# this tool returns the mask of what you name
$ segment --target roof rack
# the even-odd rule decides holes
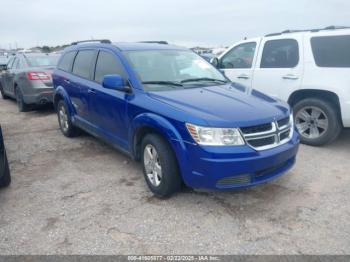
[[[166,41],[141,41],[138,43],[148,43],[163,44],[168,45],[168,42]]]
[[[107,44],[111,44],[112,42],[110,40],[106,39],[101,39],[99,40],[85,40],[73,42],[72,41],[71,45],[76,45],[81,43],[96,42]]]
[[[265,35],[265,37],[274,36],[285,34],[291,33],[306,32],[318,32],[324,30],[332,30],[345,29],[349,29],[350,27],[344,26],[330,26],[323,28],[319,29],[315,29],[297,30],[285,30],[281,32],[277,33],[273,33]]]

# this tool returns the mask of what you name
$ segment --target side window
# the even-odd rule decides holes
[[[249,42],[251,43],[246,43],[239,45],[235,47],[231,50],[221,59],[221,63],[220,67],[224,69],[233,68],[251,68],[252,66],[253,61],[256,47],[256,43],[254,42]]]
[[[74,58],[76,54],[76,52],[74,51],[70,51],[72,52],[65,53],[60,61],[59,65],[58,63],[58,68],[62,70],[67,72],[71,72],[72,67]]]
[[[95,60],[96,56],[96,51],[92,50],[80,50],[75,58],[75,59],[72,73],[83,78],[90,79],[92,79],[91,75]]]
[[[292,68],[298,65],[299,59],[299,51],[298,42],[293,39],[282,39],[278,40],[271,40],[266,42],[264,46],[260,68]]]
[[[105,75],[113,74],[117,74],[125,77],[125,73],[121,64],[118,59],[118,58],[107,52],[101,51],[100,50],[97,60],[94,80],[97,82],[101,84]]]
[[[317,66],[322,67],[350,67],[350,35],[344,36],[335,36],[315,37],[311,38],[311,44],[314,57]]]

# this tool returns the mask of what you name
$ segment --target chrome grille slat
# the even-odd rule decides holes
[[[293,122],[290,116],[287,124],[287,117],[280,120],[269,123],[262,124],[263,128],[259,128],[259,126],[241,128],[241,132],[247,144],[254,149],[259,151],[268,149],[273,148],[288,142],[290,140],[293,133]],[[253,130],[262,130],[265,129],[263,132],[250,132]],[[265,130],[268,125],[272,126],[269,130]]]

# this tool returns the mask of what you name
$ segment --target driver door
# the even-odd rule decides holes
[[[243,85],[250,89],[252,85],[253,69],[256,59],[256,55],[258,48],[259,41],[252,40],[241,42],[231,48],[222,55],[219,60],[219,69],[223,71],[226,76],[232,81]]]

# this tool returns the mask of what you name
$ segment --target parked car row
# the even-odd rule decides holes
[[[11,97],[16,98],[20,112],[28,109],[28,105],[52,102],[57,112],[59,128],[66,137],[76,137],[82,130],[105,141],[134,159],[141,161],[146,182],[151,191],[157,196],[164,197],[173,194],[184,185],[195,188],[223,189],[242,188],[264,183],[283,174],[294,165],[299,143],[299,136],[295,129],[294,123],[301,134],[302,142],[313,145],[322,145],[335,139],[343,126],[350,126],[349,56],[350,36],[349,29],[335,28],[298,32],[288,31],[255,39],[245,40],[233,46],[217,58],[211,59],[211,63],[190,50],[170,45],[165,42],[112,43],[108,40],[99,40],[75,42],[59,56],[54,54],[18,54],[9,61],[1,78],[1,92],[4,98]]]

